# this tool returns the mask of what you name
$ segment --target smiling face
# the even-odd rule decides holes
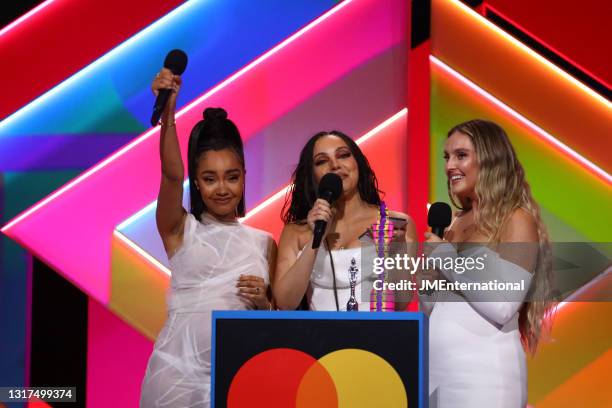
[[[207,210],[211,215],[220,220],[230,221],[236,219],[237,207],[243,195],[244,189],[245,172],[241,163],[237,155],[232,149],[227,148],[218,151],[212,150],[204,152],[198,161],[197,168],[197,178],[196,183]]]
[[[479,167],[478,160],[474,146],[469,136],[459,132],[454,132],[446,139],[444,150],[445,166],[445,170],[448,180],[451,194],[457,197],[463,203],[467,201],[476,199],[476,193],[475,191],[478,178]]]
[[[328,135],[320,138],[316,141],[313,151],[313,170],[316,183],[318,184],[322,177],[326,174],[330,172],[336,173],[342,179],[343,189],[343,195],[348,195],[357,191],[359,175],[358,165],[352,152],[346,143],[340,137],[333,135]]]

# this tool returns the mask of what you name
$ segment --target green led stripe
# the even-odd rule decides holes
[[[494,106],[478,94],[437,70],[433,68],[431,91],[431,134],[430,171],[431,201],[448,201],[444,171],[444,162],[442,158],[443,145],[448,129],[461,122],[476,118],[488,119],[498,123],[506,130],[524,167],[535,198],[545,210],[547,220],[556,220],[551,229],[551,240],[567,240],[580,237],[597,242],[610,242],[610,234],[607,228],[603,228],[602,221],[607,220],[612,203],[612,191],[603,181],[546,142],[541,140],[536,133],[499,108]],[[560,223],[565,223],[568,228],[564,228]]]

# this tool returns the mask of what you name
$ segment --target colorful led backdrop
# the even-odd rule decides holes
[[[321,129],[339,129],[357,139],[373,164],[392,207],[410,212],[422,232],[427,201],[447,200],[440,148],[448,128],[461,121],[479,116],[495,120],[509,132],[555,241],[610,241],[609,229],[601,227],[601,216],[612,208],[610,145],[612,111],[605,60],[600,59],[606,43],[590,25],[604,2],[591,8],[546,1],[528,13],[507,0],[469,2],[474,8],[455,0],[412,1],[400,0],[290,1],[243,2],[239,1],[132,2],[126,13],[136,18],[116,19],[106,14],[113,5],[106,2],[86,7],[73,0],[48,0],[31,14],[0,31],[0,56],[17,62],[26,49],[30,63],[5,65],[3,74],[17,78],[1,107],[0,142],[3,229],[2,258],[0,325],[11,339],[3,343],[0,355],[12,369],[1,373],[6,384],[26,384],[28,375],[29,283],[33,254],[88,296],[87,343],[87,403],[92,406],[106,406],[119,400],[134,406],[146,361],[165,314],[164,292],[168,285],[167,263],[153,220],[159,176],[157,149],[158,130],[146,126],[152,100],[148,87],[167,50],[181,47],[190,55],[177,123],[183,149],[189,130],[206,105],[225,106],[243,133],[248,170],[246,223],[278,234],[281,224],[278,215],[288,180],[304,140]],[[611,322],[592,318],[609,315],[609,303],[566,303],[559,313],[553,334],[556,343],[546,344],[530,363],[530,405],[558,406],[559,401],[578,401],[594,407],[612,403],[603,391],[604,370],[610,368]],[[553,30],[541,15],[548,9],[557,11],[559,22],[574,14],[575,30],[571,40]],[[61,63],[46,69],[50,49]],[[100,26],[113,20],[113,35],[105,35]],[[119,394],[111,397],[103,390],[112,384]],[[594,47],[577,47],[578,38]],[[610,290],[610,279],[599,283]]]

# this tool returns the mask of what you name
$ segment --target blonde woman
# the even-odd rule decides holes
[[[440,407],[524,407],[527,402],[526,352],[535,352],[546,316],[552,304],[547,300],[551,289],[551,259],[547,232],[540,215],[539,207],[533,198],[522,167],[504,130],[496,124],[486,120],[473,120],[458,125],[450,130],[444,147],[445,169],[451,201],[459,209],[442,240],[432,233],[425,233],[426,243],[426,251],[431,259],[447,262],[436,270],[422,274],[421,279],[442,281],[447,286],[421,298],[422,303],[430,313],[430,394]],[[466,259],[472,257],[474,264],[471,270],[456,265],[466,265]],[[489,281],[489,287],[479,285]],[[479,261],[485,268],[478,269]]]

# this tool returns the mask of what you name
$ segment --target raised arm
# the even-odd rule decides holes
[[[162,123],[160,136],[161,181],[156,213],[156,223],[168,256],[172,255],[182,243],[182,236],[186,213],[182,206],[184,168],[176,131],[175,120],[176,99],[182,82],[180,76],[174,76],[170,70],[163,68],[153,82],[152,87],[153,93],[157,96],[160,89],[172,89],[168,102],[162,116]]]

